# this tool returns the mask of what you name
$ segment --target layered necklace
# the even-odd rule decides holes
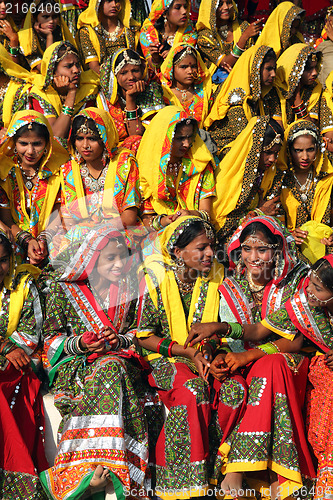
[[[180,279],[175,271],[174,270],[174,275],[179,289],[182,294],[187,294],[192,292],[194,288],[195,284],[195,281],[191,282],[184,282]]]
[[[23,180],[26,187],[30,192],[34,185],[32,181],[38,174],[39,170],[35,171],[32,176],[27,175],[22,166],[19,162],[18,165],[23,174],[24,178]]]
[[[101,23],[101,27],[104,35],[108,37],[108,38],[111,42],[115,42],[117,39],[121,31],[121,27],[120,20],[118,20],[116,29],[112,32],[110,32],[105,29]]]
[[[108,168],[108,164],[104,167],[99,177],[96,179],[92,177],[86,164],[86,162],[85,162],[80,165],[80,171],[82,179],[84,183],[85,187],[89,189],[95,193],[101,191],[103,188],[104,190],[105,180]]]
[[[229,29],[228,24],[227,24],[219,27],[218,31],[220,36],[222,40],[226,41],[228,34]]]
[[[312,169],[308,174],[307,178],[304,184],[301,184],[295,174],[293,172],[293,176],[297,185],[297,189],[301,192],[300,196],[301,200],[305,204],[308,198],[308,193],[311,187],[312,183],[313,176]]]
[[[261,306],[266,285],[256,285],[253,280],[252,276],[250,272],[247,272],[247,279],[251,293],[253,296],[254,300],[256,304],[257,305]]]
[[[181,95],[181,102],[183,103],[189,100],[187,97],[187,93],[189,92],[191,97],[193,100],[193,95],[191,96],[191,92],[194,92],[194,90],[191,86],[189,89],[180,89],[177,87],[175,87],[175,91],[176,89]]]

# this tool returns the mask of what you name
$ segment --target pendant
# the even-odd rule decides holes
[[[25,183],[26,188],[30,191],[32,189],[33,185],[33,183],[29,180],[28,179]]]
[[[306,202],[308,197],[307,196],[306,194],[302,193],[300,197],[301,197],[302,202],[305,203]]]
[[[303,192],[306,190],[306,185],[305,184],[300,187],[300,191]]]

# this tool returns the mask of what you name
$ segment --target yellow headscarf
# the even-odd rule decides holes
[[[22,67],[14,62],[2,44],[0,44],[0,63],[1,71],[11,79],[5,94],[3,103],[2,114],[2,120],[5,128],[7,128],[12,117],[12,112],[18,90],[20,89],[19,97],[27,93],[32,84],[33,79],[33,75]]]
[[[224,278],[224,267],[214,259],[212,268],[206,277],[201,276],[197,278],[192,294],[190,309],[187,321],[185,315],[184,310],[177,283],[172,268],[174,262],[170,255],[170,251],[182,232],[188,228],[195,221],[203,221],[198,217],[180,217],[174,222],[167,226],[160,237],[162,255],[155,254],[146,258],[141,269],[145,271],[145,278],[148,290],[156,309],[158,309],[158,297],[155,284],[150,275],[152,273],[156,279],[161,293],[163,305],[166,313],[170,330],[171,339],[184,346],[184,344],[194,319],[203,322],[212,322],[217,321],[219,308],[219,294],[218,289]],[[160,357],[160,353],[149,354],[147,359],[154,359]],[[146,332],[138,333],[138,337],[147,337]],[[199,300],[201,293],[203,296],[203,302]],[[207,292],[205,289],[208,282]],[[198,312],[200,316],[196,318]]]
[[[160,110],[150,122],[142,139],[137,154],[137,159],[139,167],[141,192],[143,199],[146,200],[152,197],[152,204],[157,214],[173,214],[175,210],[168,205],[168,191],[166,183],[166,171],[170,155],[175,127],[181,120],[185,124],[191,117],[181,109],[175,106],[170,105]],[[197,209],[194,203],[199,180],[208,163],[213,160],[212,156],[202,140],[197,133],[194,143],[187,156],[183,158],[183,169],[180,170],[176,183],[176,192],[182,179],[190,178],[187,199],[186,207],[182,205],[182,201],[178,198],[178,204],[179,208],[185,208],[189,210]]]
[[[100,62],[100,45],[97,34],[94,29],[101,23],[98,17],[98,13],[101,2],[101,0],[89,0],[88,7],[80,15],[78,19],[77,28],[78,30],[84,26],[88,28],[89,32],[89,37],[94,48],[98,56]],[[121,1],[122,9],[120,10],[118,18],[122,23],[125,29],[125,35],[126,33],[126,27],[128,30],[131,26],[135,26],[139,27],[139,25],[136,21],[131,18],[131,4],[130,0],[125,0]]]
[[[33,37],[37,37],[37,46],[42,56],[43,52],[40,46],[37,35],[35,34],[33,26],[33,19],[32,12],[37,10],[41,0],[35,0],[35,2],[31,3],[30,7],[26,16],[23,27],[18,33],[19,38],[19,42],[24,55],[28,56],[32,54]],[[59,3],[55,4],[59,7],[59,14],[60,26],[63,40],[71,43],[76,47],[75,41],[69,29],[60,12],[61,8]]]
[[[276,76],[274,84],[277,90],[280,99],[282,114],[282,121],[285,129],[288,125],[287,120],[286,101],[292,97],[301,78],[308,57],[313,54],[317,54],[315,49],[303,43],[297,43],[286,49],[277,61],[277,65]],[[312,110],[320,98],[322,88],[321,84],[317,81],[307,105],[308,112]]]
[[[321,138],[320,133],[316,126],[311,122],[306,120],[303,120],[291,123],[285,131],[285,137],[286,141],[281,150],[276,167],[285,171],[291,168],[292,164],[289,151],[288,141],[290,142],[295,133],[304,130],[306,136],[306,130],[310,130],[317,135],[317,153],[314,165],[314,178],[318,179],[315,187],[315,191],[311,211],[311,220],[321,222],[330,200],[333,183],[333,168],[327,156],[326,151],[321,152]],[[300,204],[294,197],[289,187],[284,186],[281,193],[280,200],[287,215],[286,225],[291,232],[296,228],[297,216],[297,209]]]
[[[266,116],[264,117],[253,117],[249,122],[247,126],[237,138],[229,145],[230,149],[215,171],[216,183],[216,197],[213,204],[214,223],[216,230],[220,230],[224,225],[227,219],[235,209],[239,210],[241,214],[257,208],[259,198],[258,193],[253,200],[250,195],[258,175],[258,166],[263,145],[263,138],[270,118]],[[264,197],[272,186],[276,170],[274,166],[265,172],[260,186],[263,192]]]
[[[34,76],[34,85],[30,93],[39,97],[40,97],[51,104],[56,111],[58,116],[60,115],[62,107],[61,99],[58,93],[52,86],[55,67],[58,59],[58,54],[64,42],[56,42],[45,50],[41,65],[41,73]],[[75,96],[74,113],[75,115],[81,108],[84,102],[97,95],[98,90],[99,80],[98,74],[91,70],[81,72],[80,80],[80,84]]]
[[[77,115],[92,119],[94,122],[108,155],[110,159],[105,180],[103,200],[102,201],[102,211],[105,217],[118,217],[120,213],[115,210],[113,201],[115,192],[115,186],[116,176],[120,166],[129,161],[135,161],[135,158],[131,152],[125,148],[116,148],[119,141],[118,133],[113,120],[108,112],[97,108],[86,108]],[[65,194],[66,205],[69,211],[82,219],[90,218],[86,204],[86,199],[79,165],[75,159],[71,159],[71,168],[73,180],[71,178],[69,184],[67,179],[62,174],[61,179],[62,187]],[[72,198],[73,188],[75,191],[75,199]],[[126,173],[129,174],[129,168]]]
[[[328,76],[325,82],[325,88],[322,94],[322,98],[325,100],[328,107],[332,115],[333,113],[333,72],[331,72]],[[322,134],[333,130],[333,123],[332,125],[326,126],[322,130]]]
[[[36,122],[46,127],[49,133],[50,139],[46,147],[46,153],[43,157],[38,174],[39,179],[49,178],[43,204],[37,220],[31,220],[32,226],[30,226],[31,233],[35,236],[46,227],[48,220],[51,214],[60,188],[60,166],[68,160],[68,152],[54,139],[52,130],[47,119],[38,112],[31,110],[24,110],[18,112],[13,116],[8,128],[7,132],[0,147],[0,185],[5,191],[9,200],[11,208],[13,205],[13,196],[12,187],[9,176],[10,170],[14,168],[15,175],[20,193],[22,210],[26,212],[25,194],[22,174],[16,159],[15,151],[15,144],[13,138],[18,130],[25,125]],[[14,209],[10,209],[15,223],[18,223],[18,217]],[[26,219],[31,219],[32,209],[31,210],[30,216],[25,212]]]
[[[203,93],[203,105],[201,99],[194,98],[193,103],[193,109],[195,118],[198,119],[199,125],[201,129],[209,110],[209,102],[212,92],[212,84],[210,75],[198,51],[194,48],[185,43],[179,43],[181,44],[173,45],[166,58],[161,66],[161,73],[160,80],[162,84],[164,97],[172,104],[181,108],[184,106],[170,89],[173,81],[173,61],[175,56],[185,48],[187,47],[191,49],[192,53],[195,53],[198,66],[198,77],[195,82],[195,86],[197,87],[197,92]],[[195,113],[197,108],[200,113],[200,118]],[[195,100],[199,101],[197,107]]]
[[[304,17],[305,13],[305,10],[296,6],[290,1],[283,1],[275,8],[268,18],[263,29],[261,34],[256,42],[255,46],[267,45],[271,46],[278,57],[290,45],[290,33],[292,22],[299,17]],[[304,43],[304,39],[301,33],[298,31],[296,35],[300,42]]]
[[[262,93],[261,84],[260,68],[266,53],[272,49],[268,46],[252,46],[243,53],[234,66],[232,71],[224,83],[205,122],[205,126],[208,127],[215,121],[223,119],[232,105],[242,105],[248,122],[252,117],[252,113],[248,103],[249,100],[258,101],[263,97]],[[263,94],[267,94],[271,88],[270,86],[265,89]],[[262,106],[260,114],[264,115],[264,110]]]

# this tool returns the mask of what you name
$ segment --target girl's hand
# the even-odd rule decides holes
[[[181,209],[179,210],[170,216],[173,222],[179,218],[179,217],[190,216],[191,214],[191,212],[189,210]]]
[[[101,339],[95,342],[87,344],[82,340],[82,338],[81,336],[80,343],[80,347],[83,349],[85,349],[91,353],[101,353],[106,352],[105,340],[103,339]]]
[[[297,245],[301,245],[307,237],[308,233],[307,231],[304,231],[299,228],[296,228],[295,230],[290,233],[293,235],[293,236]]]
[[[58,92],[62,90],[66,90],[68,91],[72,90],[76,90],[78,86],[77,82],[71,82],[69,78],[69,77],[61,75],[59,76],[54,76],[53,81],[55,85]]]
[[[331,350],[326,353],[325,354],[325,365],[331,370],[333,370],[333,350]]]
[[[15,32],[10,24],[7,20],[1,20],[0,23],[0,33],[4,35],[10,40],[11,44],[11,46],[18,46],[18,36],[16,32]]]
[[[128,90],[126,92],[126,98],[129,97],[134,97],[141,93],[145,90],[146,86],[146,84],[143,80],[139,80],[135,82],[134,81],[132,87]]]
[[[9,240],[12,244],[16,241],[15,240],[11,231],[9,227],[2,222],[0,220],[0,227],[3,232],[5,232],[6,235]]]
[[[333,235],[332,235],[328,238],[323,238],[321,241],[321,243],[327,246],[332,247],[333,245]]]
[[[117,334],[109,327],[103,327],[101,330],[101,336],[102,334],[104,340],[109,344],[111,348],[116,348],[118,343],[119,343],[119,338]]]
[[[21,370],[27,367],[30,367],[30,359],[23,349],[19,348],[16,348],[9,353],[5,355],[6,359],[8,359],[9,362],[13,364],[13,365],[17,370]]]
[[[207,359],[204,358],[203,354],[199,350],[192,348],[187,348],[186,351],[188,358],[192,360],[197,370],[199,375],[203,380],[207,380],[208,371],[210,364]]]
[[[214,378],[221,382],[223,382],[229,375],[229,370],[228,366],[225,362],[226,353],[219,353],[210,364],[210,368],[209,373],[213,375]]]
[[[238,368],[245,366],[252,361],[251,351],[243,351],[245,352],[233,353],[227,353],[225,357],[225,362],[228,367],[230,371],[230,373],[234,373]]]
[[[27,257],[29,258],[29,262],[33,265],[37,265],[48,255],[47,244],[42,240],[37,240],[33,238],[28,242]]]

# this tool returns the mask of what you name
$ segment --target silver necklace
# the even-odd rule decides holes
[[[229,29],[228,24],[226,25],[222,25],[219,29],[219,31],[218,29],[220,35],[223,40],[226,40],[227,38]]]
[[[93,178],[90,173],[88,168],[85,162],[84,163],[80,165],[80,171],[83,182],[86,188],[88,188],[95,193],[101,191],[103,188],[104,190],[105,180],[108,168],[108,165],[105,166],[102,171],[98,179]]]
[[[186,294],[192,292],[195,285],[195,281],[191,282],[184,282],[180,279],[176,273],[175,271],[174,274],[178,287],[181,292]]]
[[[293,174],[294,178],[298,186],[298,188],[301,193],[300,197],[303,203],[307,203],[306,202],[308,198],[308,192],[311,186],[312,182],[312,175],[313,177],[312,171],[310,171],[307,178],[305,183],[303,184],[301,184],[295,174],[294,172]]]
[[[182,161],[180,161],[173,163],[169,162],[167,168],[169,174],[172,175],[177,175],[181,167],[182,163]]]
[[[111,32],[107,31],[103,26],[101,23],[102,32],[108,37],[110,41],[115,42],[121,30],[120,20],[118,20],[117,26],[115,30],[116,31]]]
[[[177,87],[175,87],[175,91],[176,89],[181,95],[181,101],[182,103],[186,102],[187,98],[187,92],[190,92],[190,89],[180,89]]]
[[[19,167],[22,172],[25,179],[23,179],[24,183],[26,187],[29,191],[33,188],[33,182],[31,182],[37,175],[38,174],[38,170],[34,172],[34,174],[30,176],[27,175],[24,170],[20,163],[18,165]]]

